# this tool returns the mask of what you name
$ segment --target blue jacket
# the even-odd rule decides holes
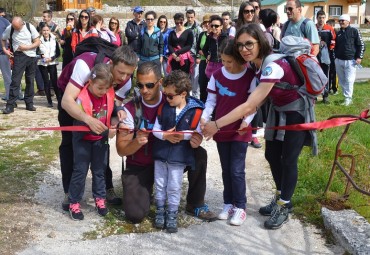
[[[173,144],[168,141],[163,140],[156,138],[154,143],[153,150],[153,160],[160,160],[164,162],[173,163],[178,163],[185,164],[192,167],[192,169],[195,169],[195,163],[194,150],[191,146],[189,140],[183,140],[177,144]],[[180,114],[176,118],[176,111],[175,107],[171,107],[167,102],[163,105],[162,112],[157,115],[159,123],[162,125],[162,130],[168,130],[174,127],[176,131],[191,130],[190,126],[196,111],[196,109],[204,109],[204,103],[197,99],[190,96],[187,100],[187,104]]]

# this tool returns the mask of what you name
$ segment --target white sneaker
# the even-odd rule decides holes
[[[344,102],[345,103],[343,103],[340,105],[348,106],[352,104],[352,100],[350,98],[346,98]]]
[[[226,220],[230,217],[231,217],[234,211],[233,212],[233,208],[234,208],[232,204],[224,204],[223,209],[219,215],[218,214],[218,219],[222,220]]]
[[[234,211],[232,218],[231,216],[230,223],[232,225],[238,226],[242,225],[246,218],[246,213],[244,209],[239,208],[235,208],[233,209]]]

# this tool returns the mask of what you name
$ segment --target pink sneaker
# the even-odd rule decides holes
[[[234,208],[234,212],[230,220],[230,224],[232,225],[239,226],[243,224],[246,219],[246,213],[244,209],[238,208]]]

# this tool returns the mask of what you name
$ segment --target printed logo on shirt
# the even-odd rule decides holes
[[[263,76],[269,76],[272,72],[272,68],[269,66],[265,68],[262,73]]]
[[[223,87],[222,84],[220,84],[216,79],[216,86],[219,90],[219,94],[222,96],[228,96],[232,97],[236,96],[236,93],[231,91],[229,91],[227,87]]]

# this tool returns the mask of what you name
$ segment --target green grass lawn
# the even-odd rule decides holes
[[[362,60],[361,65],[364,67],[370,67],[370,41],[366,41],[365,44],[365,48],[366,46],[364,56]]]
[[[299,180],[293,200],[295,207],[295,213],[311,222],[320,225],[322,222],[320,215],[320,209],[323,204],[344,208],[351,208],[355,210],[370,221],[370,197],[360,193],[351,186],[350,193],[348,200],[343,200],[341,196],[344,194],[346,179],[343,173],[337,168],[334,181],[330,188],[327,196],[322,196],[328,182],[334,159],[336,146],[339,139],[345,127],[343,126],[324,130],[318,133],[319,153],[318,157],[313,157],[309,148],[305,148],[300,157],[299,162]],[[370,125],[358,120],[357,122],[351,125],[347,136],[341,146],[343,154],[350,154],[356,157],[354,179],[358,186],[365,190],[370,191],[370,172],[369,168],[370,150]],[[343,99],[342,95],[330,96],[331,104],[328,105],[318,102],[316,106],[316,118],[318,121],[326,119],[331,116],[336,115],[352,114],[358,116],[362,110],[369,109],[370,99],[370,83],[356,83],[354,90],[354,104],[348,107],[339,105]],[[346,169],[350,168],[350,161],[341,159],[339,161]]]

